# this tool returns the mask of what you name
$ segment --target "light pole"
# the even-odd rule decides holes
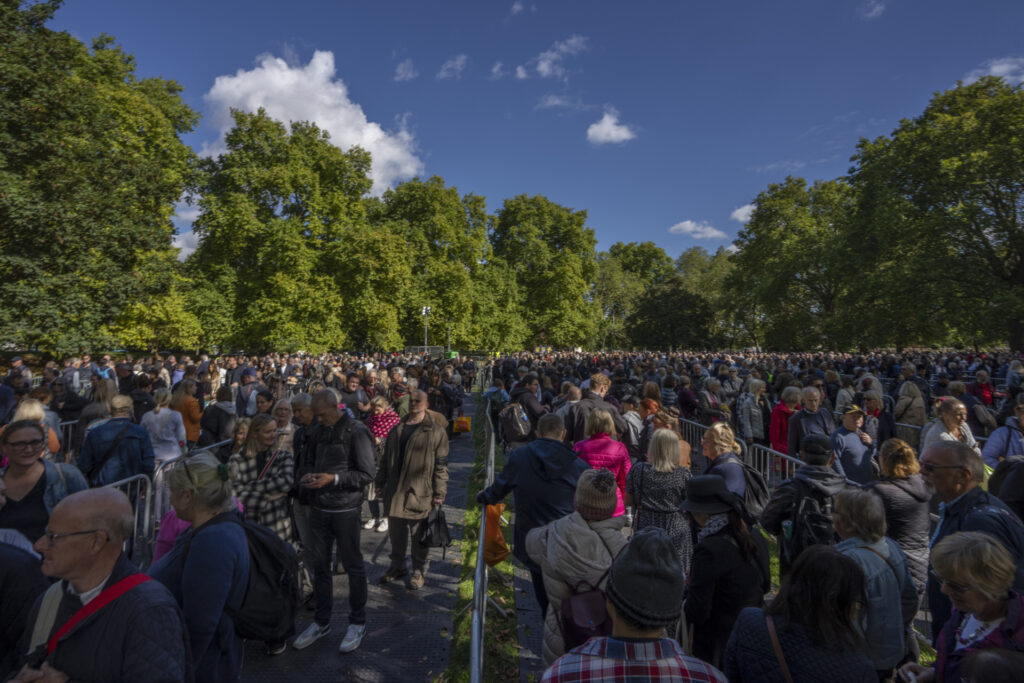
[[[424,317],[424,347],[427,347],[428,343],[428,320],[431,310],[431,306],[424,306],[422,309],[422,313]],[[426,348],[423,350],[426,351]]]

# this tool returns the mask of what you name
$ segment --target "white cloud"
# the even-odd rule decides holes
[[[536,106],[537,109],[554,108],[567,108],[573,106],[569,99],[564,96],[552,94],[544,95]]]
[[[419,73],[415,68],[412,59],[405,59],[397,65],[395,73],[394,80],[398,82],[410,81],[418,77]]]
[[[730,218],[741,223],[745,224],[750,221],[753,210],[757,207],[752,203],[736,208],[730,215]]]
[[[607,108],[602,118],[588,127],[587,132],[587,140],[593,144],[623,143],[636,137],[635,131],[629,126],[619,122],[619,112],[613,108]]]
[[[990,60],[968,74],[963,81],[968,84],[973,83],[985,76],[990,75],[1004,78],[1009,84],[1016,85],[1024,82],[1024,57],[1007,57]]]
[[[464,70],[468,63],[468,56],[465,54],[460,54],[445,62],[436,76],[437,79],[446,79],[450,78],[461,79]]]
[[[513,4],[510,9],[510,15],[516,15],[524,11],[526,5],[520,0],[516,0]]]
[[[515,73],[515,77],[520,80],[528,78],[528,73],[525,67],[521,65],[516,67]]]
[[[269,55],[260,56],[255,67],[249,70],[239,70],[233,75],[218,76],[205,98],[209,113],[206,119],[220,131],[217,140],[201,149],[202,155],[214,155],[225,151],[224,137],[234,124],[229,109],[236,108],[253,113],[262,106],[270,117],[287,122],[311,121],[330,134],[332,143],[346,150],[357,144],[370,152],[373,158],[370,176],[374,183],[373,194],[380,194],[397,182],[423,173],[423,162],[417,157],[415,140],[405,123],[405,117],[396,118],[396,131],[387,131],[379,124],[368,120],[360,105],[351,100],[344,82],[335,76],[334,53],[327,51],[316,51],[308,65],[290,66],[282,59]]]
[[[689,236],[698,239],[723,239],[727,237],[727,234],[705,222],[698,222],[690,220],[686,220],[671,226],[668,231],[672,234]]]
[[[536,70],[539,76],[546,78],[555,78],[567,81],[568,77],[564,62],[565,57],[576,55],[588,48],[588,38],[577,35],[572,35],[568,39],[554,43],[549,49],[541,53],[536,59]]]
[[[503,67],[503,63],[499,61],[492,66],[490,73],[490,79],[495,80],[503,78],[505,74]]]
[[[795,160],[784,160],[750,168],[759,173],[772,173],[778,171],[782,171],[787,173],[791,173],[799,170],[807,166],[806,162]]]
[[[885,4],[879,0],[866,0],[862,6],[861,11],[862,18],[869,20],[873,20],[882,16],[886,8]]]
[[[193,231],[189,230],[175,234],[172,240],[172,245],[180,250],[177,259],[180,261],[184,261],[198,248],[199,238]]]

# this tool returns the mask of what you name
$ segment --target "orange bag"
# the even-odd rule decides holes
[[[500,526],[500,519],[506,507],[504,503],[493,505],[487,505],[485,511],[486,516],[484,546],[484,558],[487,565],[492,567],[504,560],[509,553],[509,549]]]
[[[453,427],[453,433],[467,433],[471,431],[471,416],[460,416],[455,419]]]

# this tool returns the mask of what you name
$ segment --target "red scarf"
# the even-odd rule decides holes
[[[384,413],[379,415],[373,414],[367,417],[366,424],[375,438],[385,439],[393,428],[400,422],[400,418],[393,410],[389,409]]]

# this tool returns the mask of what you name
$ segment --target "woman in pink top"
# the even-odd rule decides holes
[[[599,409],[591,412],[586,421],[585,428],[586,439],[577,443],[574,448],[579,457],[592,467],[609,470],[614,476],[617,482],[617,503],[614,516],[622,515],[625,511],[623,500],[627,475],[630,468],[631,462],[626,445],[616,440],[611,435],[616,431],[610,412]]]

